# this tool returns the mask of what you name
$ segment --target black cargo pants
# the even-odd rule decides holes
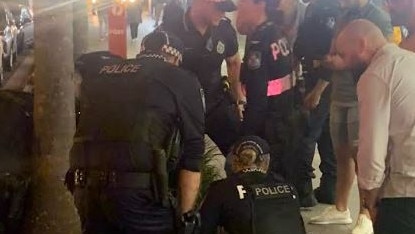
[[[174,233],[174,210],[163,207],[158,203],[152,201],[151,192],[139,189],[113,188],[75,188],[74,193],[75,204],[78,210],[81,222],[83,234],[146,234],[169,234]]]

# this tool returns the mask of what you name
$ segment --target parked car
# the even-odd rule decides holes
[[[11,70],[16,60],[17,54],[17,37],[18,31],[12,14],[6,3],[4,1],[0,1],[0,36],[2,37],[3,49],[3,53],[2,57],[3,63],[3,67],[7,70]]]
[[[17,40],[17,49],[19,53],[23,52],[25,48],[28,48],[33,46],[34,42],[34,30],[33,17],[29,7],[26,6],[21,4],[13,3],[9,3],[10,10],[14,17],[14,20],[18,29]]]

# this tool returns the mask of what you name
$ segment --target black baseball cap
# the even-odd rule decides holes
[[[143,38],[141,45],[140,53],[148,54],[149,53],[158,53],[163,52],[169,55],[177,57],[181,62],[184,50],[184,46],[181,40],[175,36],[167,32],[163,31],[154,31]]]
[[[257,160],[259,156],[261,156],[266,155],[270,153],[270,148],[268,143],[263,139],[257,136],[245,136],[241,138],[234,144],[234,146],[232,152],[235,157],[239,157],[243,151],[248,150],[253,150],[256,154]]]
[[[232,12],[236,10],[237,8],[235,4],[232,0],[207,0],[213,2],[214,2],[217,9],[223,12]]]

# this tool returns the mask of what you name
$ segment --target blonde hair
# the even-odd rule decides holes
[[[245,149],[238,155],[237,160],[239,162],[240,166],[249,166],[255,163],[257,156],[257,152],[252,149]]]

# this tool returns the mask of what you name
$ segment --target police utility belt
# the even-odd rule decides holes
[[[82,188],[89,187],[105,187],[128,188],[151,189],[152,183],[152,173],[130,172],[123,172],[109,171],[95,170],[87,169],[89,170],[81,169],[76,169],[73,173],[74,186]]]

